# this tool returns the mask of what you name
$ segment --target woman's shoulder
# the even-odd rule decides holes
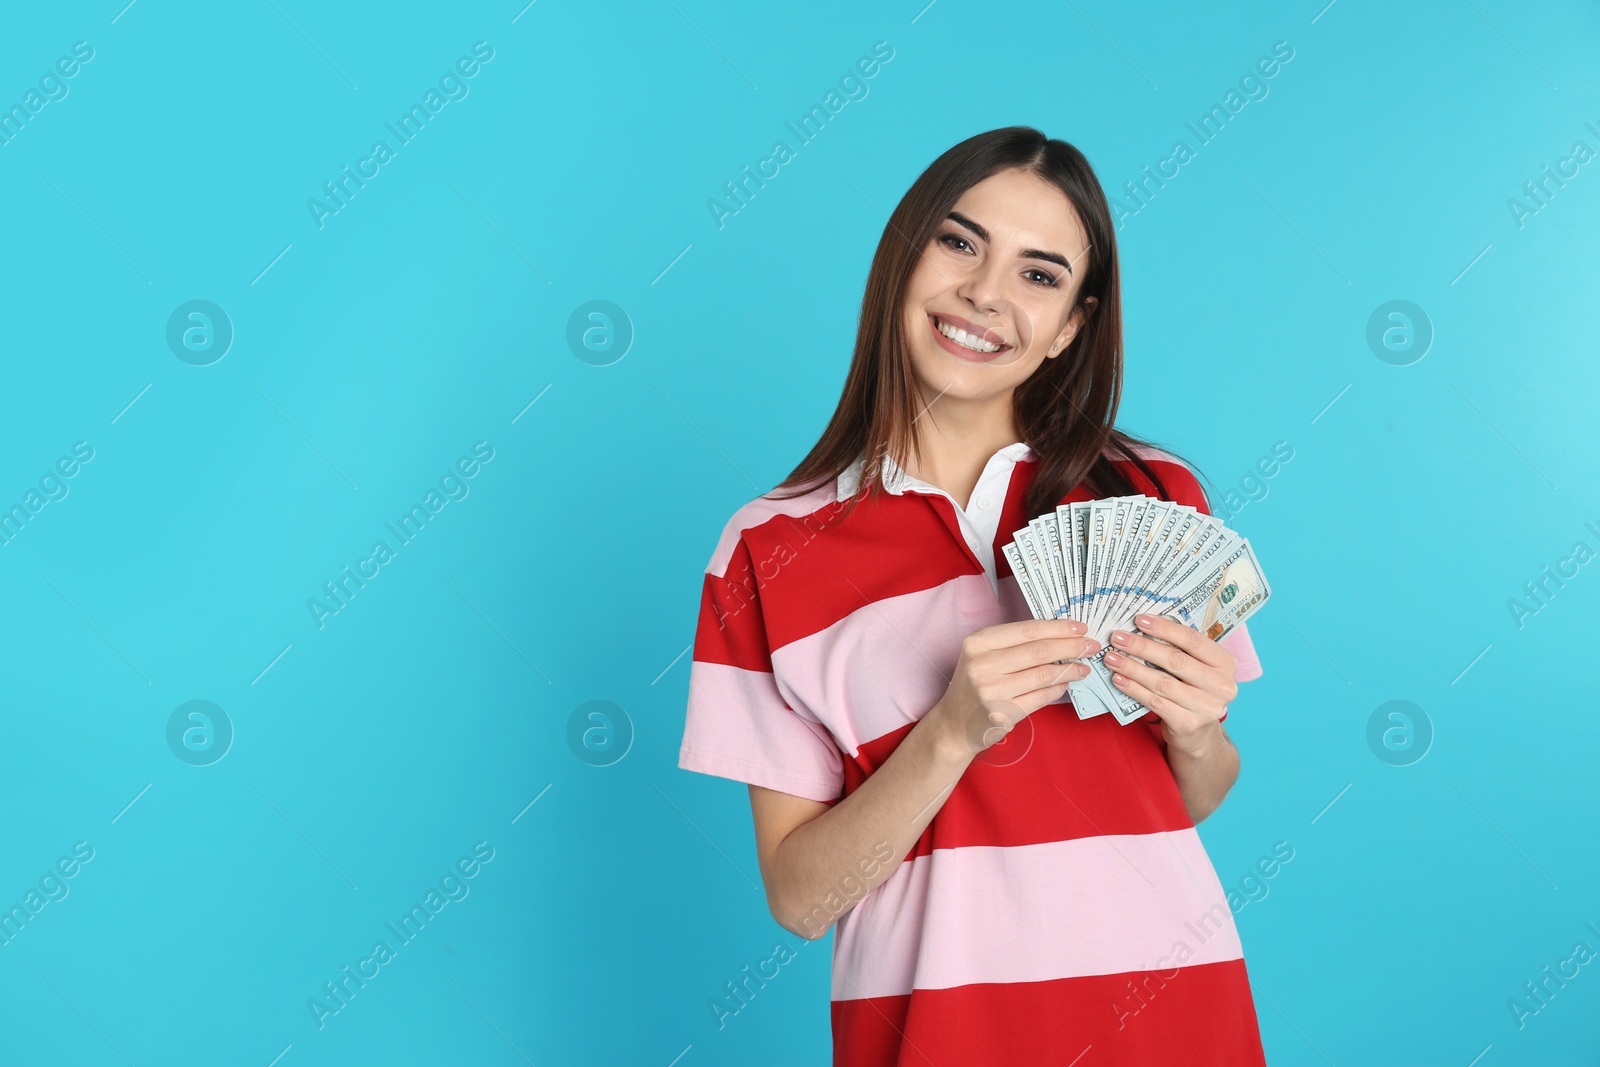
[[[845,506],[837,497],[837,482],[831,481],[799,495],[792,495],[793,489],[783,490],[784,496],[776,496],[770,491],[746,502],[736,509],[724,524],[716,546],[706,569],[709,574],[724,575],[741,544],[754,555],[759,555],[761,547],[792,532],[796,523],[805,524],[811,521],[823,521]]]
[[[1137,492],[1173,501],[1209,513],[1209,503],[1197,471],[1189,463],[1170,451],[1142,442],[1130,442],[1129,451],[1153,470],[1166,491],[1160,493],[1135,463],[1123,456],[1113,453],[1107,456],[1137,488]]]

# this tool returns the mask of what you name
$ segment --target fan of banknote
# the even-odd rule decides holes
[[[1247,540],[1215,517],[1188,506],[1140,494],[1064,504],[1015,531],[1012,542],[1002,547],[1035,619],[1071,618],[1087,624],[1087,634],[1102,643],[1100,651],[1086,659],[1091,673],[1068,685],[1068,693],[1080,719],[1110,712],[1123,726],[1136,721],[1149,709],[1115,687],[1103,659],[1112,629],[1134,632],[1134,616],[1145,613],[1174,619],[1214,640],[1225,636],[1267,602],[1271,590]]]

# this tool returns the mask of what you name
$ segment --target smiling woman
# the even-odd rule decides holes
[[[741,507],[727,522],[705,572],[679,766],[747,783],[768,907],[785,930],[814,941],[836,926],[831,993],[835,1067],[885,1067],[937,1058],[963,1067],[1074,1062],[1092,1047],[1095,1064],[1260,1065],[1264,1060],[1240,942],[1223,889],[1195,828],[1232,786],[1239,759],[1221,724],[1236,685],[1262,673],[1243,624],[1217,648],[1198,635],[1167,645],[1139,635],[1122,644],[1131,676],[1150,681],[1155,657],[1169,673],[1146,727],[1122,728],[1111,715],[1079,719],[1065,694],[1098,647],[1078,621],[1033,619],[1000,546],[1015,528],[1065,502],[1140,493],[1208,510],[1197,476],[1180,458],[1115,429],[1123,363],[1118,260],[1111,209],[1090,165],[1075,147],[1024,126],[982,133],[948,150],[914,182],[883,229],[868,277],[856,345],[837,408],[817,444],[781,485]],[[1188,927],[1204,916],[1203,940]]]

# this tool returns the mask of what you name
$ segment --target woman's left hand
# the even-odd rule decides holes
[[[1220,718],[1239,690],[1235,678],[1237,659],[1214,640],[1172,619],[1140,614],[1133,620],[1142,633],[1114,630],[1103,661],[1114,671],[1113,684],[1160,717],[1167,745],[1196,753],[1208,747],[1219,727]]]

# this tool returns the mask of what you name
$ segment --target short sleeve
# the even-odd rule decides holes
[[[727,778],[831,804],[842,796],[844,784],[843,756],[825,725],[789,706],[775,677],[755,569],[747,543],[741,537],[734,545],[722,574],[716,573],[716,558],[705,574],[690,673],[685,729],[677,766],[683,769]]]
[[[1229,651],[1237,660],[1234,681],[1239,682],[1252,681],[1262,676],[1263,671],[1245,621],[1241,622],[1230,632],[1218,640],[1218,644]]]

